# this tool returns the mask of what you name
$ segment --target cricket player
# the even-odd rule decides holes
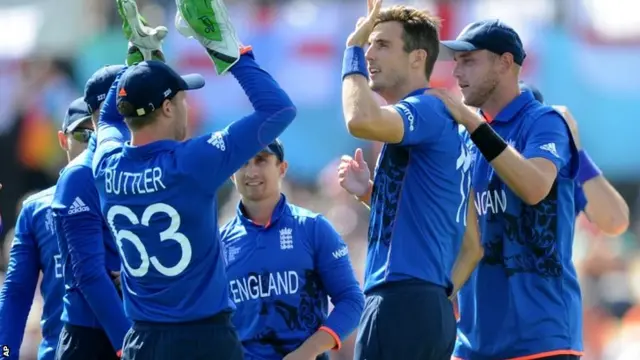
[[[355,330],[363,310],[364,298],[348,256],[348,248],[334,228],[323,216],[289,203],[281,191],[281,183],[288,168],[282,143],[277,139],[250,160],[232,176],[233,181],[242,198],[238,206],[237,215],[220,230],[227,267],[230,295],[236,306],[232,320],[238,331],[245,353],[245,359],[266,360],[329,359],[328,350],[340,349],[342,341]],[[328,315],[328,296],[334,305],[332,312]]]
[[[471,161],[458,127],[440,100],[424,93],[439,52],[439,19],[427,13],[405,6],[395,6],[380,11],[381,1],[369,2],[369,14],[348,38],[343,61],[342,91],[343,111],[348,131],[357,138],[384,142],[373,181],[369,181],[369,170],[357,166],[363,163],[361,150],[356,151],[355,159],[344,157],[338,173],[344,188],[371,206],[368,250],[365,273],[365,308],[359,329],[354,358],[362,360],[405,359],[449,359],[455,342],[455,319],[449,297],[467,280],[482,255],[473,212],[468,210],[473,202],[469,195]],[[381,95],[390,106],[379,106],[373,91]],[[472,246],[462,246],[466,224],[472,224],[465,240]],[[365,54],[363,47],[368,44],[369,48]],[[354,175],[364,172],[363,178]]]
[[[110,276],[111,272],[120,271],[120,261],[116,247],[100,211],[98,194],[94,185],[91,164],[95,150],[95,138],[91,137],[86,150],[67,165],[60,174],[52,204],[53,217],[63,266],[65,287],[63,315],[64,328],[61,332],[55,359],[117,359],[126,333],[131,323],[126,319],[120,295]],[[95,87],[107,88],[114,78],[113,74],[102,79],[102,83],[94,82],[95,76],[88,82]],[[91,114],[83,98],[77,100],[87,114],[86,120],[91,123]],[[99,70],[96,74],[100,76],[103,70]]]
[[[623,198],[609,182],[581,145],[577,122],[566,106],[552,106],[562,114],[570,129],[574,141],[579,152],[579,170],[576,178],[577,184],[575,196],[576,214],[584,212],[588,219],[604,233],[613,236],[620,235],[627,231],[629,224],[629,207]],[[528,84],[521,84],[520,88],[524,90],[530,90],[539,102],[544,103],[544,97],[538,89]]]
[[[63,278],[63,263],[58,248],[51,206],[56,187],[53,186],[27,198],[23,203],[15,229],[15,235],[10,253],[10,259],[5,281],[0,292],[0,342],[1,348],[0,359],[18,360],[26,324],[40,272],[42,272],[42,279],[40,289],[44,302],[41,320],[42,338],[38,352],[38,360],[54,360],[59,335],[63,325],[62,320],[64,287]],[[62,129],[58,133],[59,144],[66,153],[68,161],[72,161],[86,149],[93,130],[89,112],[80,98],[71,103],[64,118]]]
[[[126,314],[134,323],[125,340],[122,358],[139,360],[186,359],[243,359],[242,347],[231,321],[234,306],[230,296],[219,237],[216,196],[217,189],[251,158],[279,136],[294,119],[296,110],[290,99],[269,74],[258,66],[250,50],[235,58],[240,52],[240,45],[222,2],[205,3],[192,1],[178,4],[188,10],[180,14],[188,24],[201,20],[221,30],[213,32],[208,28],[196,28],[188,25],[191,34],[205,46],[214,61],[219,58],[229,59],[227,68],[243,88],[254,108],[254,113],[233,123],[221,131],[186,140],[187,120],[186,91],[204,87],[204,79],[198,74],[181,76],[161,61],[144,61],[129,67],[116,79],[106,98],[98,124],[98,147],[94,161],[94,172],[103,213],[118,245],[123,265],[121,276]]]
[[[472,184],[474,189],[484,257],[471,279],[461,290],[458,298],[460,314],[455,356],[461,359],[578,359],[582,354],[581,296],[575,269],[571,261],[575,213],[575,178],[578,168],[578,154],[567,125],[559,113],[535,100],[533,93],[519,90],[518,77],[526,56],[521,40],[515,30],[499,20],[485,20],[469,24],[454,41],[442,41],[441,55],[445,58],[453,58],[456,63],[453,73],[464,97],[464,104],[440,89],[429,91],[444,101],[452,115],[470,133],[470,145],[474,158]],[[480,109],[478,115],[466,105]]]

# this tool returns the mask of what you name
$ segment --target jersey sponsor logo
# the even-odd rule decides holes
[[[83,201],[80,197],[76,197],[69,209],[68,214],[71,215],[79,213],[84,212],[90,211],[90,209]]]
[[[546,151],[550,153],[557,158],[559,158],[560,157],[557,151],[555,143],[548,143],[541,146],[540,145],[540,149]]]
[[[289,250],[293,249],[293,242],[292,229],[287,227],[280,229],[280,249],[283,250]]]
[[[226,151],[226,145],[222,134],[220,131],[212,133],[210,139],[206,142],[213,146],[222,151]]]
[[[475,205],[478,215],[482,216],[488,213],[497,214],[506,212],[507,206],[507,193],[502,189],[497,190],[487,190],[476,194]]]
[[[238,279],[230,280],[229,286],[234,303],[240,303],[245,301],[284,295],[291,295],[296,294],[300,288],[300,280],[296,271],[280,271],[278,272],[269,272],[261,274],[252,274]]]
[[[345,245],[339,249],[332,252],[332,255],[336,260],[348,255],[348,247]]]
[[[415,127],[414,126],[415,118],[413,114],[408,107],[403,104],[397,104],[397,105],[402,111],[405,115],[409,124],[409,131],[414,131]]]

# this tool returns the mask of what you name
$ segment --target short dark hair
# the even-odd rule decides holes
[[[394,5],[381,11],[376,21],[376,25],[385,22],[395,21],[401,23],[403,27],[403,33],[404,49],[406,53],[419,49],[425,50],[428,55],[425,67],[425,74],[428,81],[432,73],[439,54],[439,31],[441,24],[441,19],[425,10],[419,10],[412,7],[401,5]]]
[[[159,108],[152,112],[141,116],[124,116],[124,120],[128,127],[133,131],[137,131],[146,126],[152,124],[156,120]],[[117,104],[118,113],[123,114],[135,114],[135,110],[133,105],[127,101],[119,101]]]

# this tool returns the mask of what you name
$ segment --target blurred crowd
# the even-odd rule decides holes
[[[630,231],[615,239],[601,234],[582,216],[577,223],[573,260],[583,285],[585,360],[615,360],[640,359],[640,221],[639,211],[640,163],[638,142],[628,140],[640,133],[637,111],[640,89],[633,72],[626,72],[640,53],[640,26],[625,24],[624,12],[622,1],[580,1],[526,0],[513,7],[514,0],[402,1],[431,9],[445,19],[442,37],[453,37],[466,23],[481,17],[506,17],[530,45],[524,77],[540,86],[550,102],[568,104],[578,121],[585,146],[629,204],[632,214]],[[12,229],[22,201],[27,195],[55,184],[58,173],[66,160],[57,145],[56,133],[68,103],[81,94],[84,81],[98,66],[122,61],[126,47],[113,1],[83,0],[4,0],[0,5],[0,23],[16,21],[11,40],[0,33],[0,184],[0,211],[4,225],[0,269],[1,281],[13,235]],[[347,135],[340,117],[339,76],[342,47],[346,36],[365,5],[361,1],[325,2],[262,0],[227,1],[242,38],[253,45],[259,60],[288,89],[298,106],[300,116],[283,137],[291,170],[284,189],[291,202],[326,215],[349,244],[351,260],[362,280],[369,212],[339,188],[335,169],[341,153],[351,153],[358,145],[364,148],[370,164],[375,162],[379,145],[356,142]],[[199,52],[196,44],[176,36],[168,38],[165,48],[170,63],[185,71],[199,71],[208,77],[207,93],[191,99],[191,134],[217,129],[247,112],[248,105],[240,90],[226,79],[215,79],[208,59]],[[137,0],[142,12],[152,24],[171,24],[174,0]],[[34,359],[39,338],[40,295],[36,293],[22,350],[24,359]],[[232,216],[239,199],[229,183],[219,192],[222,223]],[[438,66],[433,86],[453,86],[447,64]],[[332,359],[352,359],[352,348],[347,344]],[[601,51],[607,51],[609,63],[616,60],[616,65],[603,68],[597,57]],[[580,61],[577,66],[567,67],[567,45]],[[606,16],[616,17],[619,22],[607,21]],[[544,33],[544,40],[534,35]],[[600,17],[588,16],[596,11]]]

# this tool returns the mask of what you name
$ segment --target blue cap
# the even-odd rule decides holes
[[[521,91],[529,91],[533,93],[535,99],[541,103],[544,103],[544,98],[539,89],[533,86],[534,85],[527,84],[521,81],[519,84]]]
[[[455,40],[441,41],[440,60],[453,59],[454,52],[462,52],[480,50],[486,50],[499,55],[506,53],[512,53],[515,64],[522,65],[526,55],[521,39],[514,29],[499,20],[482,20],[471,24],[464,28]]]
[[[85,102],[83,97],[80,97],[71,102],[65,115],[62,126],[62,131],[65,133],[69,133],[73,131],[77,126],[83,122],[91,119],[91,113],[88,108],[87,104]]]
[[[204,78],[198,74],[193,74],[182,76],[178,75],[174,70],[164,63],[160,61],[151,60],[138,63],[129,67],[124,73],[120,79],[118,86],[117,104],[123,102],[127,102],[131,104],[129,113],[125,113],[119,112],[126,117],[137,117],[146,115],[161,107],[162,103],[166,100],[171,99],[180,91],[192,90],[202,88],[205,83]]]
[[[284,148],[282,142],[278,139],[276,139],[263,150],[265,152],[275,155],[278,159],[280,161],[284,161]]]
[[[99,109],[100,104],[106,99],[106,96],[112,84],[115,80],[118,73],[123,69],[124,65],[107,65],[97,70],[85,84],[84,95],[84,101],[86,102],[90,112],[93,112]]]

